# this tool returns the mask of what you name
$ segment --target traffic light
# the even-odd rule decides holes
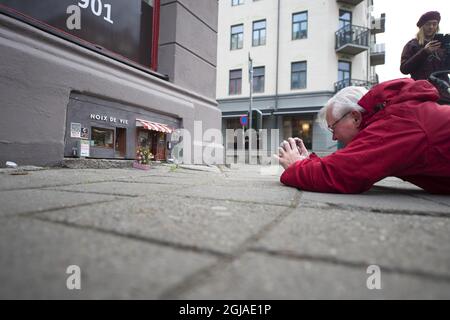
[[[253,109],[252,112],[252,129],[253,129],[257,131],[261,129],[262,129],[263,119],[262,119],[263,117],[262,112],[258,109]]]

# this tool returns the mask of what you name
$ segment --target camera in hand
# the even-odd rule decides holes
[[[437,33],[439,34],[435,34],[434,39],[440,42],[443,49],[444,48],[445,49],[446,57],[446,68],[449,69],[450,69],[450,34],[441,34]]]
[[[447,47],[450,43],[450,34],[443,34],[437,33],[439,34],[435,34],[434,39],[435,40],[439,41],[442,45],[443,47]]]

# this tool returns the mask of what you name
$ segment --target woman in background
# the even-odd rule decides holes
[[[440,13],[436,11],[431,11],[422,15],[417,23],[419,30],[416,37],[408,42],[405,46],[402,53],[400,71],[404,74],[410,74],[414,80],[427,80],[431,73],[441,70],[446,70],[445,66],[446,54],[439,41],[434,40],[435,34],[439,32],[439,23],[441,19]]]

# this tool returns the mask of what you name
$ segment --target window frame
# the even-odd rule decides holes
[[[231,0],[231,6],[236,6],[243,5],[245,2],[245,0]]]
[[[303,61],[296,61],[291,63],[291,90],[307,89],[307,61],[305,60]],[[295,74],[299,74],[299,87],[294,87],[294,75],[297,75]],[[294,71],[294,65],[297,65],[295,64],[304,65],[304,70],[302,70]],[[301,86],[301,75],[304,71],[305,76],[304,77],[304,86]]]
[[[291,36],[292,40],[296,40],[307,39],[308,37],[308,12],[307,10],[305,11],[297,12],[292,14],[292,25]],[[294,21],[296,15],[301,15],[306,13],[306,20],[304,20]],[[301,30],[303,29],[301,27],[303,23],[306,23],[306,27],[305,30]],[[298,25],[298,27],[299,31],[297,32],[293,29]],[[299,36],[300,37],[295,37],[298,32]],[[302,31],[305,31],[304,32],[304,36],[302,36]]]
[[[254,67],[253,70],[253,93],[264,93],[265,91],[265,66],[260,66],[258,67]],[[254,89],[256,88],[254,87],[260,84],[259,90]],[[257,75],[258,71],[259,71],[262,70],[262,72],[261,73]]]
[[[343,28],[345,26],[350,25],[351,27],[352,23],[352,12],[344,9],[339,9],[339,29]],[[350,20],[346,20],[341,18],[343,16],[343,12],[344,14],[348,13],[350,16]]]
[[[352,63],[351,61],[343,60],[338,60],[338,82],[348,80],[348,84],[349,86],[351,82],[352,68]],[[342,71],[342,73],[348,72],[349,76],[348,78],[344,78],[340,79],[340,75]],[[340,69],[341,62],[343,64],[348,64],[348,70]]]
[[[231,69],[233,70],[229,70],[229,81],[228,85],[229,85],[228,95],[238,95],[242,94],[242,69]],[[240,77],[232,77],[232,73],[235,72],[240,72]],[[230,89],[235,88],[235,90],[233,93]],[[233,81],[234,85],[233,87],[232,83]]]
[[[252,46],[254,47],[258,46],[262,46],[266,45],[267,33],[267,20],[265,19],[260,19],[262,20],[253,21],[252,28]],[[259,23],[263,22],[264,22],[264,26],[263,28],[255,29],[255,24]],[[255,45],[255,33],[259,34],[258,35],[257,41]],[[261,34],[261,33],[264,32],[264,35],[262,39]],[[262,40],[263,38],[263,42]]]
[[[232,25],[230,28],[230,49],[231,51],[236,50],[243,49],[244,35],[244,24],[242,23],[240,24]],[[233,33],[233,28],[236,28],[241,26],[242,30],[241,32]],[[235,48],[233,47],[234,39],[236,39],[235,42],[236,42],[236,46]],[[239,38],[239,35],[241,35],[241,38]]]
[[[107,128],[99,126],[91,126],[90,130],[91,132],[90,140],[92,141],[92,147],[94,148],[98,148],[110,150],[115,150],[115,142],[116,144],[115,135],[116,133],[114,128],[110,128],[110,127]],[[95,130],[105,132],[109,132],[107,133],[111,134],[112,142],[107,144],[105,142],[104,145],[97,145],[96,143]]]

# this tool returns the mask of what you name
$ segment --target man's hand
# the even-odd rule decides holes
[[[434,40],[427,43],[424,48],[427,52],[428,53],[430,54],[436,51],[441,47],[441,43],[438,41],[436,40]]]
[[[279,150],[279,155],[273,155],[278,159],[281,166],[286,169],[292,164],[298,161],[305,160],[303,159],[309,158],[309,154],[302,140],[298,138],[288,138],[288,141],[283,141]]]

